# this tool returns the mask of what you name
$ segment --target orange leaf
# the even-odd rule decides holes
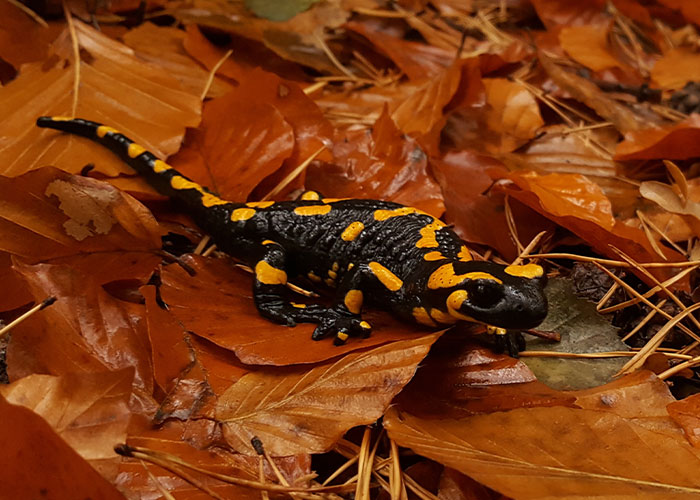
[[[440,216],[444,209],[440,188],[427,171],[427,158],[416,141],[403,135],[397,128],[385,108],[372,129],[371,135],[364,129],[349,130],[335,141],[333,151],[335,165],[323,164],[310,166],[306,187],[334,197],[346,197],[390,200],[419,208],[436,216]]]
[[[532,192],[537,196],[544,211],[558,217],[570,216],[595,223],[605,229],[611,230],[615,223],[609,199],[605,196],[599,186],[582,175],[576,174],[554,174],[540,175],[533,171],[526,172],[512,172],[509,177],[523,190]]]
[[[696,448],[700,447],[700,394],[695,394],[678,401],[671,402],[667,407],[668,413],[675,423],[679,425],[683,430],[688,441]]]
[[[178,265],[170,265],[162,270],[162,280],[161,295],[171,312],[187,330],[224,348],[233,351],[244,364],[285,365],[317,362],[343,355],[351,351],[371,347],[395,340],[420,338],[426,334],[424,330],[412,325],[400,324],[385,312],[371,312],[364,317],[375,327],[372,335],[366,339],[352,339],[344,346],[334,346],[331,340],[313,342],[310,337],[316,325],[300,324],[292,328],[276,324],[260,316],[255,307],[252,298],[252,277],[231,265],[230,261],[223,259],[207,259],[195,256],[187,256],[182,260],[196,272],[192,277]],[[302,302],[301,297],[295,301]]]
[[[499,152],[506,152],[514,150],[536,135],[537,131],[544,123],[539,112],[539,108],[535,99],[522,85],[505,79],[493,78],[486,78],[482,80],[486,91],[486,99],[491,108],[486,115],[486,124],[490,130],[500,135],[501,139],[497,147]]]
[[[0,392],[10,403],[26,407],[43,417],[60,436],[78,453],[108,479],[114,479],[119,459],[113,449],[115,444],[125,441],[127,428],[131,414],[129,407],[134,370],[127,368],[111,372],[73,373],[57,376],[35,374],[27,376],[8,385],[0,387]]]
[[[114,126],[161,157],[174,153],[179,147],[185,126],[194,126],[199,120],[199,98],[180,89],[177,81],[154,66],[143,62],[135,56],[132,50],[76,20],[75,24],[81,49],[88,54],[88,62],[81,62],[77,115]],[[55,41],[56,64],[47,68],[38,63],[24,66],[18,77],[3,88],[0,94],[0,108],[7,110],[0,126],[0,135],[3,139],[0,149],[1,174],[15,176],[47,164],[52,164],[72,173],[80,172],[87,164],[93,164],[100,173],[110,176],[126,173],[133,174],[132,170],[108,150],[85,139],[40,129],[35,126],[36,117],[43,115],[68,116],[71,112],[74,71],[71,61],[71,44],[67,30]]]
[[[686,159],[700,156],[700,115],[692,114],[683,121],[670,126],[653,128],[646,128],[641,130],[626,132],[625,140],[618,144],[615,153],[615,160],[652,159]]]
[[[599,26],[583,25],[585,26],[576,26],[566,27],[561,30],[559,34],[559,40],[562,47],[572,59],[594,71],[601,71],[610,68],[621,66],[620,62],[616,59],[610,51],[607,38],[608,31]]]
[[[124,500],[123,495],[113,486],[101,477],[97,472],[54,432],[46,421],[28,409],[10,404],[0,395],[0,415],[4,424],[0,427],[0,444],[6,464],[0,468],[0,482],[3,486],[3,496],[14,499],[49,498],[56,500],[74,500],[78,498],[89,498],[95,500]]]
[[[231,447],[242,453],[256,454],[250,443],[252,437],[258,436],[272,455],[281,456],[302,452],[325,452],[351,427],[374,422],[384,411],[392,399],[412,377],[418,364],[426,355],[439,334],[431,334],[417,339],[394,342],[371,350],[348,354],[336,361],[309,368],[266,369],[246,375],[227,390],[218,401],[216,416],[223,427],[224,436]]]
[[[18,68],[25,63],[43,60],[47,55],[50,43],[63,28],[59,23],[52,23],[47,27],[41,26],[16,6],[8,2],[1,2],[0,7],[0,19],[2,19],[2,28],[0,32],[0,58]]]
[[[646,383],[638,377],[635,383],[640,385],[631,391],[619,391],[619,382],[611,393],[606,385],[596,389],[588,401],[601,409],[556,407],[525,408],[458,419],[422,419],[392,407],[384,418],[384,424],[391,438],[420,454],[467,474],[481,483],[511,497],[521,499],[591,497],[628,499],[695,498],[700,492],[700,481],[695,472],[700,465],[700,452],[692,448],[668,417],[659,416],[670,396],[665,388],[665,398],[654,394],[664,385],[647,378]],[[619,397],[631,399],[623,407],[636,409],[632,415],[618,410]],[[649,425],[648,416],[659,422]],[[639,405],[640,399],[652,403]]]
[[[35,373],[59,375],[75,372],[99,372],[134,367],[136,371],[134,382],[135,404],[149,407],[152,403],[151,397],[153,386],[145,326],[142,320],[143,306],[115,299],[104,291],[95,278],[91,278],[71,266],[44,264],[31,265],[15,264],[15,268],[25,281],[37,303],[49,296],[57,296],[57,301],[50,307],[33,316],[16,327],[13,332],[7,353],[8,375],[13,380]]]

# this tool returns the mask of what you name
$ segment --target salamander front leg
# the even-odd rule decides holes
[[[360,315],[364,297],[362,290],[368,279],[372,279],[372,274],[366,264],[361,264],[351,269],[343,278],[337,291],[337,301],[326,313],[319,323],[312,336],[315,341],[330,335],[335,335],[334,344],[339,345],[344,344],[350,336],[368,337],[371,332],[371,325],[362,319]]]
[[[262,316],[274,322],[288,326],[294,326],[299,322],[307,322],[318,323],[323,318],[327,308],[316,305],[295,304],[287,301],[285,297],[286,291],[287,275],[285,270],[286,256],[284,248],[280,245],[267,239],[263,244],[262,252],[264,256],[255,264],[255,276],[253,294],[256,307]]]

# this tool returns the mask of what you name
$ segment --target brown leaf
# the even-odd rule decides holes
[[[695,394],[678,401],[670,402],[667,407],[668,414],[675,423],[682,428],[688,441],[696,448],[700,448],[700,394]]]
[[[249,441],[257,435],[272,455],[281,456],[302,452],[319,452],[328,450],[343,433],[352,427],[373,422],[383,413],[391,400],[412,377],[419,362],[424,358],[432,344],[441,334],[432,334],[417,339],[394,342],[374,349],[348,354],[336,361],[309,368],[266,369],[246,375],[228,389],[218,401],[216,417],[222,424],[224,436],[231,447],[242,453],[255,454]]]
[[[24,406],[44,418],[60,437],[104,476],[109,480],[115,479],[119,460],[113,449],[116,444],[124,442],[131,413],[128,406],[133,380],[134,369],[128,368],[111,372],[73,373],[57,376],[36,374],[30,375],[5,386],[0,386],[0,392],[9,403]]]
[[[561,407],[521,409],[471,417],[459,420],[423,420],[394,408],[390,409],[384,419],[384,424],[391,438],[420,454],[463,472],[481,483],[513,498],[522,499],[593,497],[626,499],[667,498],[695,498],[700,492],[700,484],[696,472],[700,462],[700,454],[684,441],[683,437],[648,430],[634,421],[609,412]]]
[[[140,58],[159,67],[161,71],[174,77],[189,94],[196,96],[203,92],[209,76],[209,71],[201,67],[184,49],[184,41],[187,37],[186,32],[173,27],[157,26],[149,22],[146,22],[131,30],[122,37],[125,44],[134,50],[136,55]],[[213,80],[206,97],[213,98],[220,97],[231,89],[230,85],[218,77]]]
[[[53,431],[46,421],[28,409],[10,404],[0,395],[0,414],[3,424],[0,428],[0,444],[6,464],[0,468],[0,482],[3,486],[3,496],[14,499],[47,498],[58,500],[74,500],[78,498],[89,498],[95,500],[124,500],[123,495],[96,471]]]
[[[317,362],[343,355],[351,351],[367,348],[395,340],[421,338],[426,332],[416,326],[398,323],[385,312],[368,313],[364,317],[375,327],[371,337],[364,339],[353,339],[343,346],[336,346],[328,339],[315,342],[310,339],[316,325],[300,324],[292,328],[276,324],[260,316],[254,305],[252,297],[252,276],[232,266],[230,261],[223,259],[208,259],[192,256],[181,259],[196,272],[192,277],[178,265],[171,265],[163,269],[161,295],[171,312],[188,331],[233,352],[244,364],[285,365]],[[294,301],[302,302],[301,297]]]
[[[575,99],[585,104],[606,120],[611,122],[620,132],[625,133],[642,129],[648,125],[648,120],[607,95],[594,83],[589,80],[564,69],[554,62],[552,58],[540,51],[538,54],[540,62],[551,79],[560,87],[567,92]]]
[[[25,63],[42,60],[46,57],[51,42],[63,28],[59,23],[52,23],[47,26],[42,26],[32,19],[18,7],[8,2],[3,2],[0,6],[0,19],[2,19],[2,29],[0,29],[0,58],[18,68]]]
[[[454,225],[457,232],[465,241],[488,245],[497,250],[506,260],[511,261],[517,257],[518,252],[510,232],[503,207],[503,197],[490,189],[494,182],[507,176],[508,171],[501,162],[488,156],[480,155],[472,151],[455,151],[446,154],[442,160],[435,159],[431,160],[432,170],[440,184],[445,201],[446,209],[445,221]],[[510,200],[511,207],[520,239],[527,242],[541,231],[553,227],[551,222],[515,200]]]
[[[367,22],[351,21],[346,24],[345,28],[353,31],[365,37],[381,52],[386,54],[410,79],[419,81],[443,70],[451,64],[454,59],[454,53],[445,49],[428,44],[415,42],[392,36],[380,27]]]
[[[622,66],[621,64],[611,52],[608,43],[608,31],[598,26],[585,25],[581,26],[572,26],[563,28],[559,33],[559,40],[562,47],[572,59],[594,71],[601,71],[610,68]]]
[[[683,121],[671,126],[649,128],[625,133],[625,140],[618,144],[615,153],[615,160],[652,159],[686,159],[700,156],[700,141],[698,137],[700,133],[700,115],[692,114]]]
[[[153,385],[145,324],[142,320],[143,306],[115,299],[104,291],[96,281],[73,267],[64,265],[39,264],[35,265],[16,264],[15,268],[20,273],[37,302],[49,296],[57,297],[56,303],[17,326],[13,331],[7,354],[8,373],[12,381],[34,373],[61,375],[74,372],[101,372],[107,370],[115,371],[134,366],[136,372],[134,382],[135,399],[134,406],[139,411],[153,407],[151,397]]]
[[[430,354],[421,365],[416,375],[395,400],[404,410],[425,418],[461,418],[475,414],[536,406],[572,406],[575,399],[573,395],[553,390],[535,380],[535,376],[523,362],[502,354],[495,354],[472,340],[456,335],[456,331],[449,331],[433,347]]]
[[[365,129],[348,130],[335,140],[333,150],[334,164],[320,164],[310,166],[306,184],[308,188],[335,197],[352,197],[389,200],[419,208],[436,216],[440,216],[444,210],[441,193],[438,185],[428,173],[426,155],[414,139],[407,137],[398,130],[385,108],[372,129],[371,134]]]
[[[536,135],[537,131],[544,123],[540,115],[538,105],[532,94],[521,85],[506,79],[496,78],[486,78],[482,80],[486,91],[486,99],[491,108],[486,113],[486,124],[491,131],[496,133],[500,138],[500,142],[496,142],[496,150],[491,152],[509,152],[517,148]]]
[[[0,176],[0,197],[4,201],[0,209],[0,250],[21,257],[28,262],[50,261],[55,264],[66,263],[80,271],[94,276],[100,285],[118,279],[147,279],[160,258],[154,252],[160,249],[160,228],[149,211],[132,198],[104,182],[65,173],[53,168],[42,168],[13,179]]]
[[[656,85],[664,89],[680,89],[688,82],[700,80],[700,55],[683,48],[674,48],[667,52],[659,59],[656,62],[651,70],[651,76]]]
[[[75,24],[81,49],[88,55],[80,64],[80,83],[77,115],[114,126],[161,157],[174,153],[179,147],[185,126],[194,126],[199,120],[200,98],[181,90],[177,81],[154,66],[139,60],[129,48],[110,39],[77,20]],[[132,170],[107,149],[91,143],[86,139],[37,128],[34,122],[39,115],[68,116],[71,112],[74,69],[71,60],[72,48],[67,28],[54,44],[55,57],[50,60],[55,65],[30,64],[23,67],[19,76],[4,88],[0,94],[0,108],[7,110],[0,126],[0,137],[4,139],[0,148],[1,174],[15,176],[47,164],[52,164],[66,171],[77,173],[89,164],[93,164],[98,172],[111,176],[127,173],[133,174]]]

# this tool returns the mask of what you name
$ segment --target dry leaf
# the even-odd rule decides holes
[[[232,386],[222,395],[217,404],[216,418],[220,421],[228,444],[237,451],[248,454],[255,454],[249,440],[257,436],[272,455],[281,456],[302,452],[319,452],[328,450],[343,433],[352,427],[373,422],[382,414],[392,399],[412,377],[418,365],[440,334],[431,334],[414,340],[398,341],[374,349],[348,354],[336,361],[309,368],[290,368],[259,371],[246,375]]]

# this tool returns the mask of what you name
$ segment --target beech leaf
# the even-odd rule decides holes
[[[250,442],[256,435],[272,455],[281,456],[304,452],[316,453],[329,449],[342,434],[352,427],[373,422],[380,417],[392,399],[414,375],[417,366],[440,335],[435,333],[417,339],[395,342],[370,350],[348,354],[336,361],[307,368],[268,369],[245,375],[222,395],[217,404],[216,417],[222,424],[224,437],[230,446],[241,453],[255,454]]]

